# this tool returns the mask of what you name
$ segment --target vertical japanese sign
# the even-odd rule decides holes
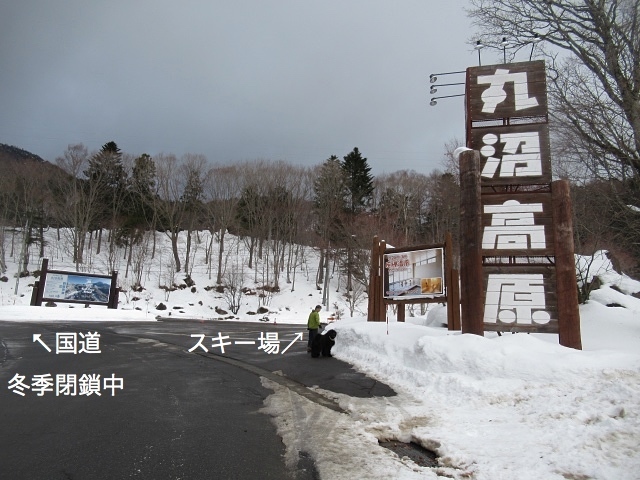
[[[551,168],[547,110],[546,82],[544,61],[531,62],[468,68],[467,73],[466,93],[467,105],[467,147],[480,152],[480,174],[482,221],[481,246],[484,293],[484,331],[520,331],[558,333],[557,303],[553,263],[554,247],[551,193]]]

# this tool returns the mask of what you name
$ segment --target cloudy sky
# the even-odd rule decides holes
[[[18,146],[52,161],[72,143],[84,143],[91,151],[112,140],[130,154],[202,153],[214,164],[257,159],[282,160],[298,165],[317,165],[333,154],[342,157],[358,146],[375,174],[410,169],[425,173],[441,167],[444,142],[465,136],[463,97],[440,100],[437,106],[430,107],[429,73],[458,71],[477,64],[477,54],[466,42],[473,34],[464,10],[466,0],[170,0],[0,0],[0,142]],[[436,95],[462,94],[463,86],[442,87]],[[442,81],[464,81],[463,76],[448,76]]]

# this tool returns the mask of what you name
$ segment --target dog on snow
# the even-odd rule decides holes
[[[324,334],[319,334],[314,337],[311,347],[311,355],[313,358],[317,358],[321,355],[324,357],[332,357],[331,350],[334,344],[337,333],[335,330],[330,330]]]

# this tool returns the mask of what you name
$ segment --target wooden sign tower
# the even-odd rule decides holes
[[[558,333],[562,345],[580,349],[581,345],[574,258],[569,187],[566,181],[552,182],[548,122],[545,67],[543,61],[468,68],[466,73],[467,133],[467,147],[471,149],[460,155],[461,207],[461,288],[463,332],[481,334],[485,331]]]

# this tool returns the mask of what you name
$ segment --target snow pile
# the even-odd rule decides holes
[[[437,451],[445,465],[459,469],[461,475],[473,472],[474,478],[492,480],[519,478],[527,479],[578,478],[627,479],[640,469],[640,455],[637,450],[640,440],[640,355],[613,351],[581,352],[552,344],[532,335],[520,334],[489,338],[458,334],[444,335],[441,330],[405,324],[392,323],[388,325],[362,322],[345,323],[338,327],[337,356],[396,389],[404,400],[391,400],[411,407],[380,410],[374,404],[367,408],[365,400],[351,406],[353,413],[376,421],[370,428],[388,431],[386,436],[405,441],[416,441],[424,446],[439,445]]]

